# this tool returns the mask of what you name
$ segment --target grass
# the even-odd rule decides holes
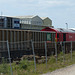
[[[59,69],[70,65],[75,64],[75,52],[73,52],[72,59],[71,61],[71,54],[69,53],[70,54],[65,54],[64,57],[64,62],[63,59],[63,55],[61,52],[58,56],[58,60],[56,64],[56,61],[55,56],[50,56],[50,59],[48,61],[47,66],[46,68],[46,63],[38,64],[36,64],[36,73],[35,70],[34,65],[34,61],[30,61],[26,60],[20,61],[19,64],[12,63],[13,75],[41,75],[41,74],[53,71],[57,69]],[[3,75],[11,75],[10,70],[10,65],[4,62],[2,63],[4,64],[0,64],[0,73],[3,73]]]

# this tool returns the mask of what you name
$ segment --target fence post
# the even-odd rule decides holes
[[[55,41],[55,53],[56,63],[57,65],[57,45]]]
[[[31,39],[32,47],[34,58],[34,62],[35,70],[36,72],[36,62],[35,55],[34,48],[33,41]]]
[[[72,40],[71,42],[71,61],[72,59]]]
[[[62,42],[62,46],[63,56],[63,62],[65,62],[65,42]]]
[[[13,75],[13,73],[11,63],[10,53],[8,41],[7,39],[7,46],[8,52],[9,60],[11,71],[11,75]]]
[[[45,40],[45,50],[46,62],[46,69],[47,67],[47,44]]]
[[[63,60],[65,63],[65,42],[62,43],[64,43],[63,50]]]

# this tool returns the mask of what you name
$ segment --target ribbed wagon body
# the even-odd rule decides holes
[[[42,47],[43,43],[42,45],[40,42],[44,41],[51,41],[49,42],[55,41],[55,32],[50,32],[42,31],[34,30],[30,30],[16,29],[0,29],[0,41],[7,41],[8,39],[10,51],[11,53],[11,57],[20,57],[25,54],[31,54],[32,52],[32,44],[31,40],[34,42],[39,42],[40,43],[38,43],[34,43],[34,48],[36,53],[37,52],[36,49],[37,51],[40,47],[41,50],[45,50],[44,49],[43,45]],[[7,57],[8,55],[7,54],[7,50],[4,44],[2,42],[0,45],[2,45],[0,47],[0,51],[1,55],[0,53],[1,56],[0,57]],[[50,36],[50,38],[47,37]]]

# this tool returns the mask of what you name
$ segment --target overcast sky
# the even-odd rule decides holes
[[[2,12],[2,15],[9,16],[17,16],[32,15],[37,15],[41,17],[49,17],[52,21],[52,23],[55,28],[66,28],[66,24],[64,23],[68,23],[68,28],[75,28],[75,0],[0,0],[0,12]]]

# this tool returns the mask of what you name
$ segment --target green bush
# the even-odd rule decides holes
[[[3,58],[2,59],[2,64],[0,66],[0,73],[8,73],[9,71],[9,65],[8,65],[6,60]]]
[[[22,62],[21,60],[19,66],[21,69],[25,69],[26,70],[27,69],[29,64],[27,63],[30,63],[26,60],[22,60]]]
[[[53,56],[51,56],[48,62],[49,63],[55,63],[56,61],[55,57]]]

